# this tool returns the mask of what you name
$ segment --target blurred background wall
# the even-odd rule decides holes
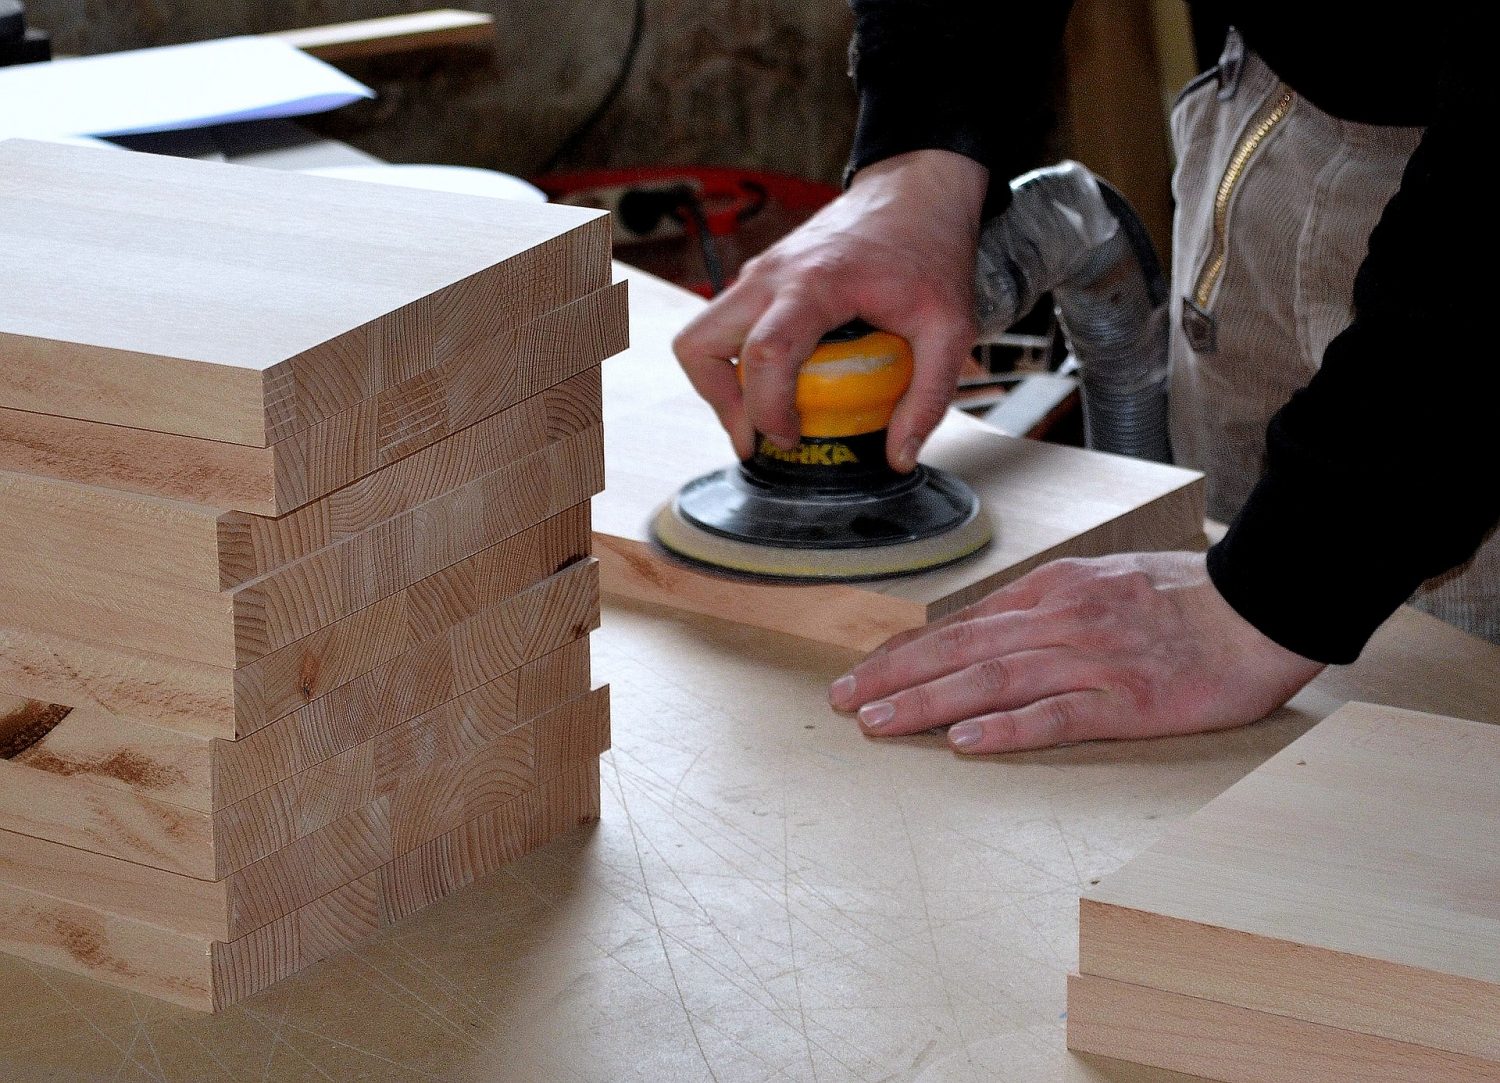
[[[381,93],[379,101],[318,120],[314,126],[388,160],[482,165],[524,175],[539,171],[575,126],[593,110],[616,77],[631,34],[636,0],[211,0],[26,0],[29,21],[52,32],[58,52],[84,54],[339,22],[447,6],[490,12],[497,20],[495,49],[454,49],[346,67]],[[836,181],[848,151],[856,104],[844,70],[852,21],[844,0],[649,0],[633,73],[613,106],[561,166],[586,167],[689,162],[765,168]]]

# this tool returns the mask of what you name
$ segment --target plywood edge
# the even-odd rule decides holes
[[[1095,976],[1074,974],[1068,977],[1067,1044],[1070,1049],[1232,1083],[1409,1083],[1492,1083],[1500,1074],[1500,1063],[1251,1010]]]
[[[595,555],[599,559],[602,589],[607,596],[657,604],[857,650],[871,650],[899,631],[924,624],[924,610],[915,603],[841,585],[752,584],[692,568],[667,556],[652,544],[596,531],[594,535]]]

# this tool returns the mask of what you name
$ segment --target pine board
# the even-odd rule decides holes
[[[281,516],[588,369],[626,346],[627,323],[624,285],[604,288],[543,316],[473,356],[466,366],[449,361],[263,448],[0,407],[0,469],[270,516]]]
[[[539,714],[519,724],[482,717],[460,735],[452,725],[409,767],[382,771],[370,799],[331,816],[318,813],[326,821],[263,857],[214,879],[205,879],[0,828],[0,891],[9,885],[127,918],[217,940],[235,939],[269,923],[467,822],[536,789],[577,765],[593,761],[610,746],[608,688],[599,688],[561,704],[547,704]],[[392,734],[378,746],[384,758],[421,737]],[[505,730],[499,737],[486,737],[492,730]]]
[[[349,540],[534,453],[550,442],[603,419],[598,377],[593,371],[576,376],[280,518],[270,518],[93,486],[0,471],[0,516],[25,528],[0,535],[0,554],[10,561],[34,561],[62,553],[89,567],[118,571],[210,591],[233,588],[339,542]]]
[[[527,649],[550,650],[571,639],[597,619],[597,569],[588,552],[587,507],[582,505],[542,524],[549,536],[503,567],[482,552],[237,671],[8,626],[0,626],[0,694],[103,711],[165,727],[232,740],[251,733],[441,635],[447,637],[455,673],[463,680],[488,677],[514,668]]]
[[[1084,896],[1080,914],[1080,971],[1095,976],[1500,1063],[1500,837],[1493,828],[1500,803],[1500,727],[1384,707],[1350,703],[1272,758]]]
[[[232,668],[247,665],[487,548],[521,535],[526,528],[588,500],[603,487],[602,435],[595,425],[448,494],[228,592],[207,591],[124,572],[80,566],[69,559],[31,560],[13,568],[8,590],[0,600],[0,623],[67,635],[80,628],[116,646]]]
[[[1067,1041],[1070,1049],[1180,1072],[1225,1083],[1309,1083],[1493,1083],[1500,1078],[1500,1063],[1421,1046],[1089,975],[1071,975],[1068,981]]]
[[[0,197],[11,210],[0,229],[0,294],[8,301],[0,327],[0,405],[18,410],[265,448],[441,364],[485,354],[497,336],[609,284],[609,223],[596,211],[415,190],[191,160],[13,140],[0,144]]]
[[[0,748],[0,755],[18,767],[121,791],[202,812],[215,812],[310,769],[367,740],[457,703],[469,689],[456,689],[447,653],[440,650],[421,656],[432,663],[419,669],[394,663],[359,680],[239,741],[226,741],[123,719],[95,710],[71,710],[29,746],[19,750]],[[492,680],[484,687],[500,686],[510,717],[525,719],[540,714],[546,705],[576,698],[589,690],[589,645],[586,635]],[[36,703],[0,696],[0,735],[6,732],[6,719]],[[343,697],[339,693],[356,686],[357,695]],[[440,638],[428,642],[443,648],[447,641]],[[338,705],[318,706],[338,698]]]
[[[566,831],[599,818],[599,768],[597,759],[568,769],[565,773],[426,844],[419,853],[392,860],[235,940],[218,942],[66,901],[14,885],[0,883],[0,950],[199,1010],[218,1010],[266,987],[504,866]]]
[[[759,583],[707,573],[674,560],[649,540],[649,519],[685,482],[732,459],[732,451],[710,408],[693,393],[671,352],[670,341],[689,311],[702,306],[680,291],[632,272],[631,286],[644,296],[633,314],[632,348],[603,365],[608,487],[594,505],[596,544],[606,594],[675,607],[859,650],[869,650],[897,632],[948,614],[1051,559],[1177,548],[1200,534],[1204,514],[1202,476],[1182,469],[1005,436],[964,414],[951,410],[923,453],[922,461],[954,472],[973,487],[995,522],[996,541],[980,555],[949,568],[877,583],[814,585]]]

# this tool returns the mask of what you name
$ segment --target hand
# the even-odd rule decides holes
[[[857,711],[861,727],[871,736],[905,735],[952,723],[947,739],[956,751],[973,754],[1017,751],[1090,740],[1156,737],[1228,728],[1258,720],[1283,704],[1324,668],[1279,646],[1240,617],[1213,588],[1201,553],[1155,553],[1054,561],[942,621],[895,636],[832,686],[829,699],[838,710]]]
[[[824,333],[858,316],[912,344],[916,369],[912,385],[893,414],[886,452],[893,468],[910,471],[921,446],[943,416],[954,391],[958,370],[976,340],[973,287],[979,222],[989,171],[970,159],[942,150],[924,150],[896,156],[860,170],[847,191],[770,249],[746,264],[736,282],[677,336],[673,349],[698,392],[713,406],[742,460],[751,456],[755,431],[790,449],[801,439],[794,394],[798,371]],[[731,360],[737,356],[744,367],[743,391]]]

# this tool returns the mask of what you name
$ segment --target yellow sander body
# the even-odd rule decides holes
[[[912,380],[913,360],[906,340],[856,321],[827,335],[799,373],[796,401],[802,424],[799,447],[785,450],[761,435],[751,459],[692,480],[653,516],[652,534],[666,550],[693,563],[748,576],[786,580],[867,580],[924,571],[966,558],[990,543],[993,529],[969,486],[949,473],[919,464],[911,474],[899,474],[887,464],[885,445],[890,416]]]

